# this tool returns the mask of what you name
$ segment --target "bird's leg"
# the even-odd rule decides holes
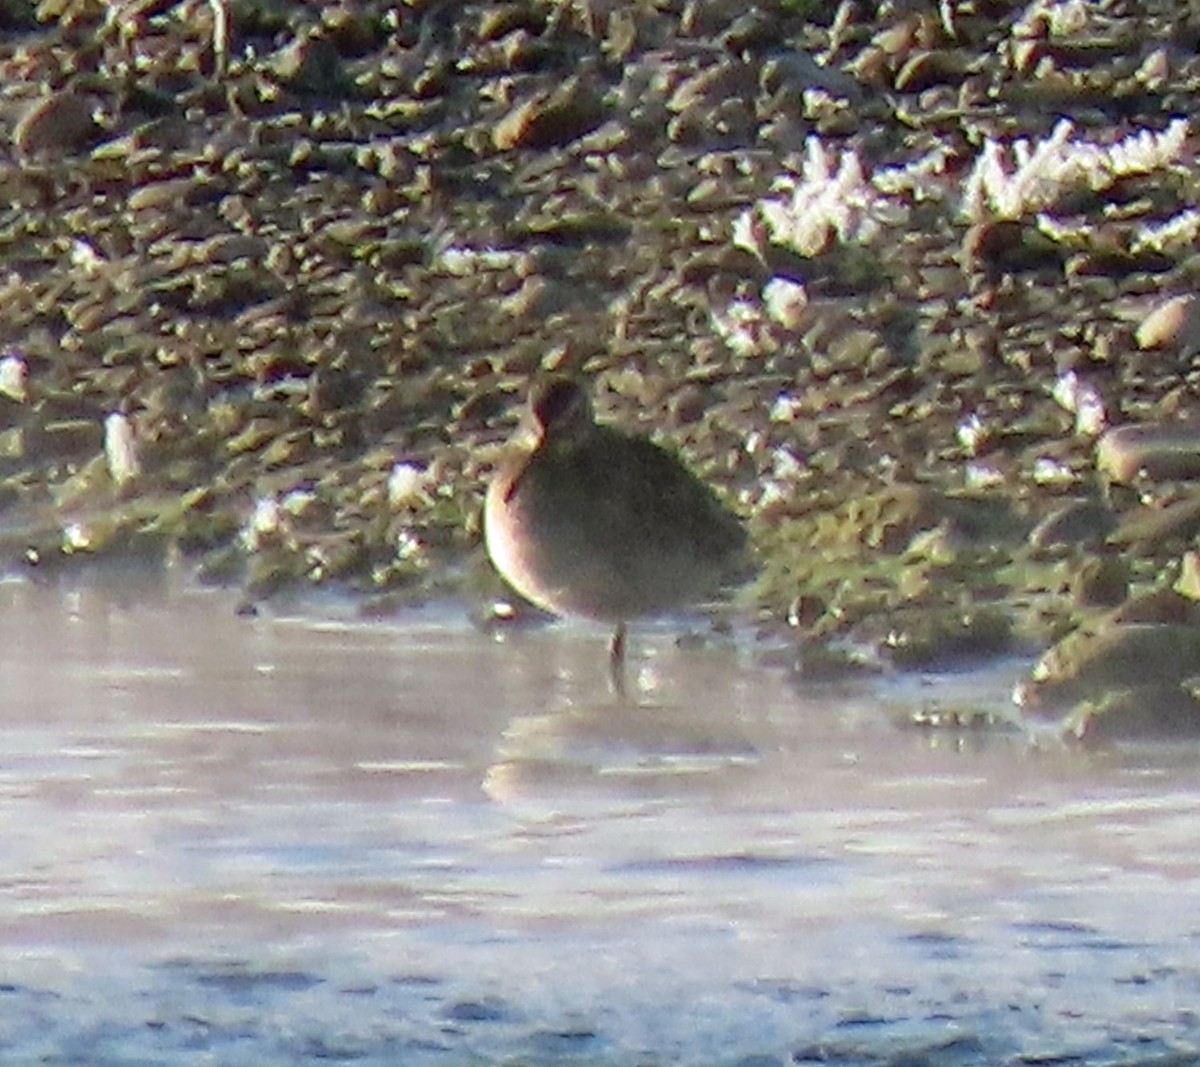
[[[610,661],[615,665],[623,666],[625,658],[626,636],[627,629],[626,623],[622,621],[615,628],[609,644]]]
[[[610,681],[613,692],[618,698],[622,699],[626,696],[625,676],[626,625],[623,621],[617,624],[609,643],[609,665]]]

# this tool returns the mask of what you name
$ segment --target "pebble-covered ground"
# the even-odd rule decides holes
[[[1197,646],[1198,440],[1188,421],[1196,405],[1198,171],[1194,155],[1200,18],[1180,2],[866,3],[526,0],[511,3],[375,2],[7,0],[0,8],[0,302],[0,492],[4,557],[11,566],[46,566],[99,554],[184,552],[206,580],[243,582],[251,599],[299,582],[345,582],[391,604],[459,587],[477,548],[480,493],[532,376],[553,368],[585,377],[603,414],[677,448],[749,522],[763,570],[746,601],[800,646],[853,635],[907,666],[1053,641],[1075,629],[1022,692],[1024,706],[1070,704],[1082,735],[1195,723],[1189,651]]]

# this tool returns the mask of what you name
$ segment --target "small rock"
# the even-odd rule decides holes
[[[13,135],[14,144],[23,157],[27,158],[50,154],[67,154],[85,149],[98,137],[100,129],[94,115],[95,106],[88,97],[71,91],[65,91],[50,95],[32,107],[16,125]]]
[[[1139,476],[1157,480],[1200,478],[1200,426],[1181,423],[1169,426],[1128,425],[1109,430],[1100,439],[1096,448],[1096,465],[1099,472],[1120,483],[1129,483]]]
[[[980,659],[1005,654],[1012,646],[1012,621],[1005,612],[985,609],[971,612],[951,610],[918,612],[909,620],[899,622],[886,638],[882,650],[898,668],[909,670],[929,669],[965,660]]]
[[[1180,574],[1173,586],[1174,591],[1192,601],[1200,601],[1200,554],[1195,551],[1188,551],[1182,556]]]
[[[1200,703],[1185,685],[1160,685],[1112,692],[1096,700],[1085,701],[1073,708],[1062,722],[1063,735],[1089,743],[1097,743],[1178,736],[1200,736]]]
[[[127,201],[129,211],[138,212],[176,208],[187,203],[197,184],[191,176],[149,182],[136,188],[130,192]]]
[[[1107,616],[1107,620],[1112,624],[1133,623],[1163,623],[1193,625],[1200,625],[1200,605],[1171,588],[1157,588],[1126,600],[1121,606]]]
[[[341,59],[333,43],[324,37],[308,34],[302,34],[279,51],[273,59],[273,71],[280,82],[297,91],[338,97],[345,94],[350,83],[344,71]]]
[[[702,419],[707,409],[708,403],[707,395],[704,390],[695,385],[686,385],[672,396],[668,404],[674,425],[685,425],[697,423]]]
[[[968,65],[963,55],[956,51],[935,50],[931,51],[918,51],[909,56],[895,76],[894,87],[898,92],[919,92],[937,85],[959,84],[968,73]]]
[[[1102,699],[1111,692],[1151,686],[1178,685],[1197,673],[1200,662],[1200,627],[1165,624],[1104,624],[1096,629],[1077,629],[1046,652],[1032,670],[1029,681],[1018,686],[1013,699],[1027,712],[1040,715],[1086,700]]]
[[[1189,347],[1200,344],[1200,304],[1192,294],[1186,294],[1171,298],[1153,309],[1143,320],[1136,330],[1135,339],[1140,349],[1156,349],[1172,346]]]
[[[493,146],[502,151],[518,147],[531,148],[547,148],[566,144],[598,127],[604,119],[604,108],[601,100],[577,78],[572,78],[548,95],[541,95],[519,104],[498,122],[492,132]]]
[[[1200,533],[1200,496],[1192,496],[1160,508],[1141,508],[1124,516],[1109,537],[1109,543],[1117,545],[1134,545],[1144,550],[1153,550],[1176,541],[1189,541]]]
[[[737,53],[777,47],[779,43],[779,32],[778,25],[772,17],[755,7],[737,16],[718,37],[720,44],[730,52]]]
[[[515,31],[522,30],[539,35],[545,28],[545,18],[537,16],[531,6],[501,3],[488,6],[480,16],[477,34],[480,41],[497,40]]]
[[[762,63],[759,77],[762,86],[768,93],[789,92],[801,94],[811,89],[819,89],[831,95],[845,98],[854,103],[861,103],[865,95],[860,81],[834,64],[823,66],[803,50],[783,48],[772,53]]]
[[[560,285],[542,275],[529,275],[515,292],[500,301],[499,306],[516,319],[526,321],[540,321],[562,310],[569,305],[572,295],[567,286]]]
[[[1095,545],[1103,542],[1116,526],[1116,520],[1112,511],[1103,503],[1093,500],[1077,500],[1054,510],[1039,522],[1030,533],[1028,539],[1030,546],[1037,550],[1063,545]]]
[[[976,224],[967,231],[963,243],[962,256],[964,269],[992,274],[1037,270],[1045,268],[1061,269],[1064,257],[1060,246],[1032,225],[1012,220],[999,220]]]
[[[1115,556],[1093,556],[1083,561],[1072,577],[1071,589],[1076,605],[1083,607],[1114,607],[1124,602],[1129,592],[1130,566],[1125,559]]]
[[[755,86],[755,72],[748,65],[726,60],[685,78],[677,85],[666,103],[671,112],[678,114],[699,106],[712,106],[735,95],[749,96],[753,94]]]

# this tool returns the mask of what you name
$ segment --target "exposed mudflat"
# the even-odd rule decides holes
[[[1008,3],[850,4],[518,0],[512,3],[101,3],[96,0],[8,0],[0,11],[0,357],[0,568],[50,567],[113,555],[158,560],[180,550],[207,581],[239,585],[251,600],[309,584],[347,586],[393,606],[499,589],[476,559],[481,492],[533,377],[553,370],[580,376],[602,416],[672,447],[747,521],[762,567],[747,598],[768,630],[805,643],[854,636],[909,667],[1050,646],[1079,626],[1135,664],[1145,652],[1168,669],[1104,676],[1087,646],[1060,654],[1038,700],[1069,693],[1075,734],[1198,733],[1200,702],[1175,650],[1195,642],[1198,434],[1196,427],[1198,178],[1194,147],[1200,22],[1177,4]],[[1187,603],[1146,608],[1143,597],[1178,582]],[[1112,630],[1130,618],[1188,632]]]

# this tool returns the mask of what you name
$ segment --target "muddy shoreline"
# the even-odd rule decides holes
[[[497,589],[478,557],[480,494],[532,375],[565,369],[593,384],[601,414],[676,448],[748,521],[763,571],[743,606],[802,648],[850,637],[905,667],[1051,645],[1070,633],[1098,634],[1030,680],[1030,708],[1066,679],[1072,707],[1122,694],[1165,685],[1173,724],[1194,722],[1186,648],[1195,640],[1196,452],[1194,119],[1200,22],[1163,3],[1116,15],[1069,4],[851,5],[593,2],[105,5],[89,0],[47,0],[0,10],[3,221],[0,225],[0,561],[10,568],[80,566],[100,555],[182,553],[204,581],[241,583],[251,601],[301,583],[338,583],[363,593],[376,611],[465,588],[482,601]],[[1109,436],[1131,426],[1169,429],[1158,448]],[[1117,646],[1128,673],[1094,670]]]

